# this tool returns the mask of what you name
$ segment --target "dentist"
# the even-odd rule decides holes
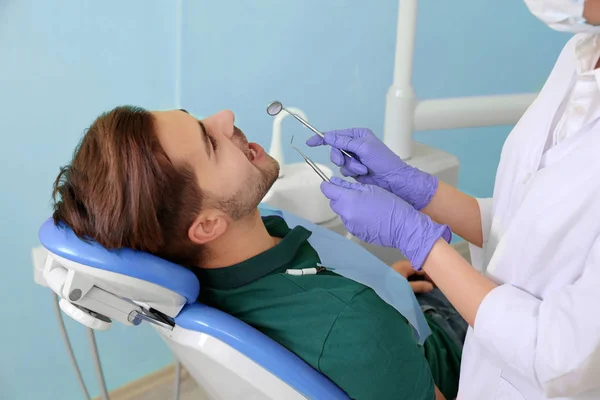
[[[341,167],[342,175],[354,177],[356,183],[335,178],[322,184],[322,190],[349,231],[366,242],[399,249],[410,261],[414,269],[426,271],[470,325],[463,354],[459,400],[503,399],[600,399],[600,68],[600,0],[525,0],[531,12],[554,29],[578,33],[566,45],[540,94],[515,127],[504,144],[496,178],[493,199],[475,199],[406,164],[389,149],[368,129],[351,129],[328,132],[323,140],[317,136],[308,139],[308,146],[331,145],[331,161]],[[468,264],[449,244],[452,231],[471,243],[473,265]],[[355,153],[359,159],[344,158],[339,149]]]

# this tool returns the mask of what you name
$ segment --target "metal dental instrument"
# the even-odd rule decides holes
[[[296,119],[309,129],[322,138],[324,137],[324,134],[311,125],[305,120],[296,114],[288,110],[284,107],[280,101],[273,101],[268,105],[267,109],[267,113],[272,116],[279,114],[283,110],[285,111]],[[354,157],[349,153],[344,150],[339,149],[343,154],[350,158]]]
[[[311,160],[303,153],[296,147],[293,144],[294,135],[293,137],[292,135],[290,143],[290,146],[298,152],[304,159],[307,164],[325,181],[330,182],[330,180],[324,172]]]

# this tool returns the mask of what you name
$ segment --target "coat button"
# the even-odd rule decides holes
[[[581,115],[585,114],[586,110],[586,108],[580,105],[576,105],[573,110],[576,115]]]
[[[565,130],[561,130],[560,134],[558,136],[558,140],[560,141],[564,140],[566,135],[566,131]]]
[[[526,184],[530,179],[531,177],[531,173],[527,173],[523,178],[522,180],[522,184]]]

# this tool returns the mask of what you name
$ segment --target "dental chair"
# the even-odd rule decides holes
[[[78,238],[70,228],[63,224],[57,226],[49,218],[39,229],[39,239],[48,253],[42,272],[45,283],[60,297],[60,308],[73,319],[94,330],[107,330],[114,320],[128,326],[136,326],[143,322],[151,324],[196,382],[201,386],[211,399],[283,399],[287,400],[302,399],[348,399],[347,395],[328,379],[285,348],[240,320],[218,310],[196,302],[201,287],[195,275],[188,269],[146,253],[125,249],[111,252],[93,241],[84,241]]]

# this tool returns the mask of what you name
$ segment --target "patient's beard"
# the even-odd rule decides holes
[[[252,214],[256,211],[257,207],[268,191],[278,178],[280,166],[276,160],[267,154],[265,154],[266,159],[263,167],[256,168],[257,174],[254,174],[253,179],[248,181],[245,185],[232,196],[224,200],[218,202],[218,208],[224,211],[234,220],[240,220]]]

